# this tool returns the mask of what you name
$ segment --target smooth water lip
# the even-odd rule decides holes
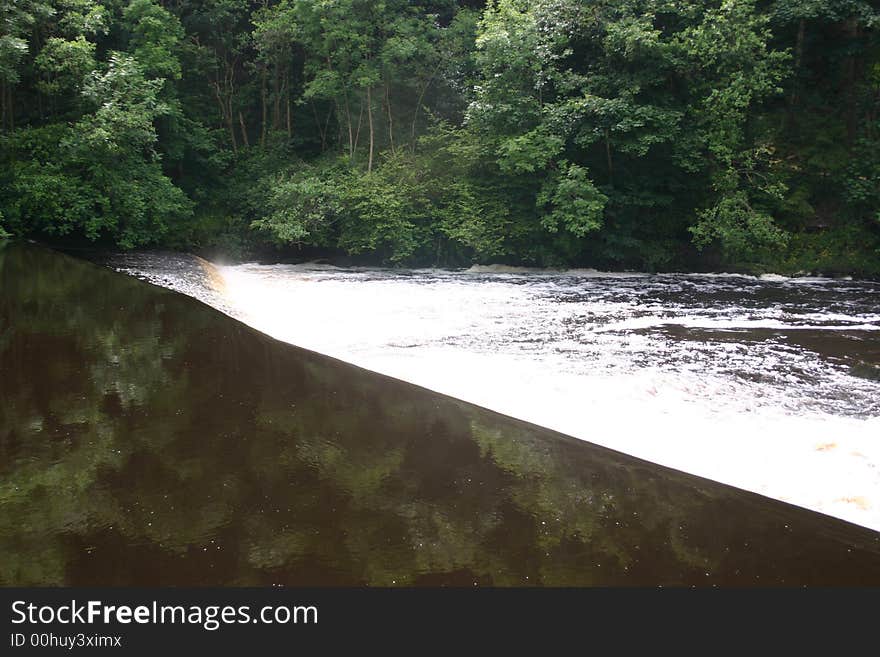
[[[692,275],[599,275],[484,271],[340,269],[329,266],[248,264],[218,268],[225,284],[206,293],[203,300],[273,337],[515,417],[661,464],[743,488],[880,530],[880,383],[850,375],[846,352],[830,358],[821,353],[823,337],[856,330],[879,352],[880,287],[870,283],[810,280],[808,285],[787,281]],[[749,342],[750,330],[809,331],[819,350],[804,349],[758,334]],[[198,284],[177,281],[176,286],[198,297]],[[712,331],[726,331],[723,341],[713,340]],[[683,335],[669,333],[670,325],[682,327]]]

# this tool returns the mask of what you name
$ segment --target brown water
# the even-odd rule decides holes
[[[178,253],[143,252],[110,255],[109,266],[192,296],[273,337],[529,422],[666,466],[805,507],[880,531],[880,282],[824,278],[681,273],[673,274],[477,267],[468,270],[339,268],[320,263],[212,265]]]
[[[78,585],[555,585],[880,585],[880,534],[815,513],[635,459],[275,341],[190,298],[39,248],[13,244],[0,251],[0,581],[5,585],[59,584]]]

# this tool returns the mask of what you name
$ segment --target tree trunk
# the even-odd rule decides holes
[[[225,54],[222,63],[223,68],[222,83],[220,72],[220,64],[218,60],[217,76],[211,81],[220,111],[221,117],[229,134],[231,144],[234,152],[237,152],[237,140],[235,134],[235,118],[233,108],[233,102],[235,91],[235,70],[236,62],[234,58],[231,63]]]
[[[366,94],[367,98],[367,105],[369,129],[369,145],[368,168],[368,173],[372,172],[374,145],[374,130],[371,100],[371,87],[368,85]]]
[[[856,90],[858,74],[857,59],[853,54],[846,58],[845,67],[846,90],[845,95],[845,121],[848,145],[852,146],[855,141],[857,129],[857,95]],[[845,30],[850,42],[855,41],[859,36],[859,26],[856,18],[851,18],[846,21]]]
[[[282,92],[280,80],[280,72],[276,63],[275,74],[273,80],[273,90],[272,88],[273,98],[272,125],[272,131],[280,129],[280,96]]]
[[[249,147],[249,142],[245,122],[241,111],[238,112],[238,117],[242,136],[242,140],[246,148]]]
[[[322,153],[325,148],[326,144],[326,138],[328,134],[329,127],[329,123],[330,119],[333,114],[332,108],[329,108],[327,114],[327,115],[322,133]]]
[[[356,153],[359,145],[359,139],[361,130],[363,114],[363,103],[361,103],[359,107],[359,111],[357,124],[355,134],[354,142],[353,153]]]
[[[6,107],[9,130],[12,131],[15,129],[14,108],[13,85],[6,83]]]
[[[349,151],[349,156],[350,162],[354,157],[354,151],[355,145],[353,129],[351,118],[350,106],[347,93],[346,92],[345,99],[346,120],[348,129]]]
[[[326,126],[322,129],[314,102],[309,102],[312,108],[315,121],[316,127],[319,133],[321,140],[321,153],[325,152],[326,146]],[[328,115],[329,118],[329,112]]]
[[[414,111],[411,129],[411,142],[413,153],[415,153],[416,145],[416,134],[417,118],[423,99],[425,93],[433,78],[433,75],[420,91]]]
[[[799,22],[795,51],[795,56],[793,76],[792,91],[790,98],[790,106],[792,107],[798,102],[799,84],[799,77],[803,58],[805,35],[805,19],[801,18]]]
[[[225,124],[230,137],[231,144],[234,152],[237,152],[237,141],[235,135],[235,131],[231,111],[231,103],[224,99],[221,90],[219,81],[214,81],[215,96],[219,106],[222,120]]]
[[[424,95],[439,71],[442,61],[438,63],[431,75],[422,87],[419,94],[414,111],[411,129],[412,152],[415,153],[416,143],[416,135],[417,117],[423,101]]]
[[[233,143],[233,150],[237,151],[237,141],[235,136],[234,115],[231,95],[227,100],[226,112],[228,129]]]
[[[261,146],[264,146],[266,142],[268,114],[267,65],[264,63],[262,67],[261,78],[261,131],[260,142]]]
[[[288,140],[292,138],[292,122],[291,111],[290,88],[289,80],[286,86],[286,127]]]
[[[606,155],[608,171],[609,181],[609,185],[613,185],[613,167],[611,150],[610,141],[610,136],[609,131],[607,128],[605,131],[605,139]]]
[[[390,94],[389,85],[386,80],[385,87],[385,98],[387,111],[388,115],[389,129],[389,139],[391,152],[394,153],[393,128],[393,121],[392,110],[390,100]]]

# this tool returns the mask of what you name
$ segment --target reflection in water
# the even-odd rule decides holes
[[[112,264],[199,298],[273,337],[521,419],[635,456],[812,509],[880,531],[880,283],[852,280],[693,274],[648,274],[476,267],[466,271],[339,268],[317,263],[221,266],[224,289],[216,290],[202,272],[180,267],[179,256],[157,253],[132,255]],[[834,449],[819,449],[833,440]]]
[[[716,585],[880,584],[880,533],[654,465],[489,412],[273,340],[190,299],[43,249],[15,245],[0,251],[0,580],[3,584],[354,585]]]

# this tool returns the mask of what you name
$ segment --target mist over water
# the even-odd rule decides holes
[[[180,266],[164,255],[139,255],[115,262],[116,267],[190,294],[276,338],[645,459],[767,495],[880,530],[880,284],[848,280],[720,275],[657,275],[579,271],[558,272],[479,266],[466,271],[342,269],[321,265]]]

